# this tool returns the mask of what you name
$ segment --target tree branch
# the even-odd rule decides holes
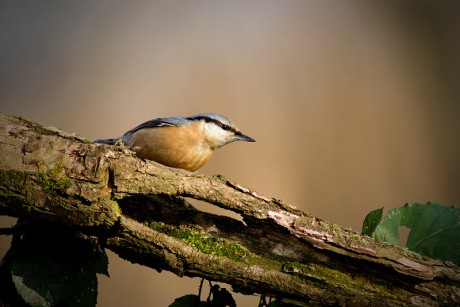
[[[153,162],[140,160],[124,147],[98,145],[78,136],[53,128],[45,128],[35,123],[0,113],[0,214],[76,229],[126,259],[160,270],[165,269],[181,276],[198,276],[235,285],[259,293],[286,298],[299,304],[434,305],[460,302],[460,269],[451,264],[421,256],[404,249],[380,243],[312,216],[278,200],[262,196],[221,176],[208,176],[163,166]],[[189,204],[185,197],[197,199],[240,214],[242,221],[199,211]]]

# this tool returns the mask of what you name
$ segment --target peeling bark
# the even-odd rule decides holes
[[[397,247],[376,242],[372,239],[314,217],[281,201],[260,195],[221,176],[207,176],[182,170],[165,167],[154,162],[140,160],[124,147],[99,145],[73,134],[0,113],[0,214],[56,225],[56,227],[72,227],[99,242],[125,259],[160,270],[165,269],[181,276],[197,276],[224,282],[257,292],[288,299],[296,304],[401,305],[431,305],[454,304],[460,301],[460,269],[454,265],[425,257]],[[241,214],[243,221],[199,211],[187,202],[186,196]],[[192,244],[191,239],[199,241],[201,245]]]

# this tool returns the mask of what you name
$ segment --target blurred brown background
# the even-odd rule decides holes
[[[150,118],[212,112],[225,114],[239,124],[241,130],[256,139],[256,143],[235,143],[220,149],[206,166],[198,171],[207,174],[221,174],[264,195],[281,199],[329,221],[360,231],[362,220],[370,210],[383,206],[390,208],[409,202],[435,201],[446,204],[459,204],[460,162],[460,2],[416,1],[391,2],[345,1],[103,1],[39,1],[29,2],[1,1],[0,6],[0,111],[77,133],[90,139],[116,136]],[[179,277],[129,264],[110,253],[110,278],[100,277],[99,306],[166,306],[184,293],[197,293],[199,280]],[[240,306],[257,306],[257,298],[239,298]],[[0,257],[8,247],[9,239],[1,238]],[[0,217],[1,227],[11,225],[15,219]]]

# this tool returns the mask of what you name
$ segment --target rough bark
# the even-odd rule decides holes
[[[460,269],[454,265],[415,254],[404,249],[376,242],[372,239],[314,217],[279,200],[262,196],[221,176],[209,176],[166,167],[150,161],[142,161],[124,147],[98,145],[81,137],[53,128],[45,128],[35,123],[0,113],[0,214],[66,227],[75,228],[124,258],[160,270],[165,269],[181,276],[197,276],[227,283],[269,295],[283,297],[300,304],[399,305],[439,305],[460,302]],[[193,198],[238,213],[242,220],[201,212],[188,203],[187,198]],[[198,245],[184,236],[201,239]]]

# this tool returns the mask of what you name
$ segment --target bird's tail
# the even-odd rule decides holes
[[[107,139],[98,139],[94,140],[95,143],[106,144],[110,145],[114,145],[119,139],[120,141],[120,138],[111,138]]]

